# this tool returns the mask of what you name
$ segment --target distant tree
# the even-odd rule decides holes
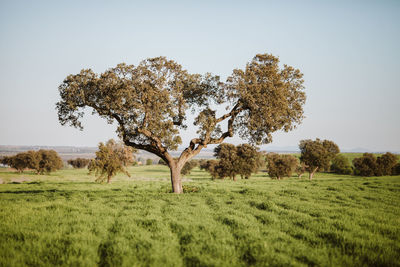
[[[262,159],[262,155],[258,150],[256,147],[248,144],[241,144],[236,147],[236,151],[237,155],[235,164],[239,175],[240,175],[243,180],[243,178],[248,179],[251,175],[253,173],[257,173],[259,168],[261,167],[263,163]]]
[[[75,75],[69,75],[59,87],[61,100],[56,104],[59,120],[62,125],[68,124],[82,129],[81,119],[87,106],[110,123],[114,121],[118,123],[117,132],[126,145],[139,149],[145,150],[158,156],[166,162],[171,170],[171,180],[173,192],[182,194],[181,169],[188,160],[195,156],[205,147],[212,144],[221,144],[226,138],[231,137],[236,133],[241,137],[256,145],[269,143],[272,139],[272,133],[279,130],[290,131],[302,121],[305,99],[303,75],[299,70],[287,65],[280,66],[278,57],[268,54],[258,54],[242,69],[235,69],[224,84],[219,77],[208,74],[190,74],[174,61],[168,60],[164,57],[151,58],[143,61],[137,66],[121,64],[98,75],[88,68]],[[191,111],[198,111],[193,124],[198,127],[198,137],[194,137],[176,160],[168,151],[177,149],[182,142],[179,131],[187,127],[187,118],[186,114]],[[212,108],[216,105],[223,105],[228,111],[224,114],[217,117],[217,111]],[[221,129],[226,124],[226,131]]]
[[[6,156],[2,159],[2,163],[5,165],[7,165],[12,168],[17,170],[21,174],[24,170],[25,169],[29,167],[30,163],[29,155],[25,152],[21,152],[13,156]]]
[[[218,160],[219,158],[218,167],[218,174],[220,178],[228,177],[233,180],[236,181],[236,176],[239,172],[239,167],[237,164],[238,160],[237,157],[237,149],[233,144],[223,143],[215,148],[214,151],[214,155]]]
[[[377,162],[376,160],[377,166],[376,174],[377,176],[388,175],[392,175],[393,169],[397,163],[398,159],[397,156],[389,152],[388,152],[378,157],[377,158]]]
[[[101,182],[105,180],[109,183],[111,182],[111,178],[119,172],[124,172],[129,178],[130,176],[125,167],[130,163],[134,161],[133,152],[137,152],[130,147],[128,147],[111,139],[105,143],[105,144],[101,142],[98,147],[95,159],[91,160],[88,167],[90,173],[94,173],[97,177],[96,181]]]
[[[161,158],[158,162],[159,165],[167,165],[167,163],[162,159]]]
[[[52,150],[40,150],[36,152],[36,159],[34,163],[31,167],[36,170],[37,173],[40,174],[48,173],[61,169],[63,166],[63,162],[62,160],[56,151]]]
[[[393,167],[392,171],[392,175],[400,175],[400,163],[398,163]]]
[[[274,177],[278,179],[279,180],[283,177],[291,177],[292,173],[295,169],[297,165],[298,161],[294,156],[285,154],[269,153],[266,158],[267,162],[267,169],[268,173],[271,178]]]
[[[376,156],[370,153],[364,153],[362,157],[355,158],[353,159],[354,173],[355,175],[364,176],[375,176],[377,173],[377,168],[378,166]]]
[[[153,163],[152,159],[147,159],[146,161],[146,165],[152,165]]]
[[[350,163],[348,159],[348,158],[341,154],[337,154],[332,160],[332,163],[330,169],[333,172],[339,174],[351,174],[353,171]]]
[[[84,168],[89,165],[90,160],[85,158],[78,158],[74,159],[71,159],[66,162],[75,168]]]
[[[191,170],[199,165],[198,161],[194,160],[189,160],[191,161],[187,161],[184,166],[181,170],[181,174],[183,175],[187,175],[190,174]]]
[[[309,173],[309,179],[312,180],[313,176],[318,169],[323,170],[329,170],[330,162],[340,151],[338,146],[334,142],[327,140],[321,141],[318,137],[315,141],[311,140],[301,140],[299,146],[301,152],[300,161],[307,165],[307,170]]]
[[[208,171],[212,177],[213,180],[217,178],[224,178],[219,175],[219,169],[218,164],[219,166],[219,161],[217,160],[207,160],[207,161],[200,164],[200,169],[202,169]]]
[[[295,171],[299,179],[300,178],[301,178],[304,173],[306,172],[307,167],[308,166],[304,164],[306,163],[301,162],[301,163],[297,165]]]

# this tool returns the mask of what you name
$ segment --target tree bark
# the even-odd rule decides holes
[[[111,182],[111,177],[109,174],[107,177],[107,184],[110,184]]]
[[[318,169],[318,167],[316,167],[313,171],[309,173],[309,180],[312,180],[313,176]]]
[[[181,176],[181,166],[180,168],[177,164],[171,163],[169,166],[171,175],[171,179],[172,189],[173,193],[179,194],[183,193],[183,190]]]

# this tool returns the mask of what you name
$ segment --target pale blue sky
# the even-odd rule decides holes
[[[57,87],[68,74],[79,72],[83,68],[90,68],[99,73],[122,62],[136,65],[142,59],[162,55],[177,61],[193,73],[211,72],[226,78],[234,68],[241,68],[257,53],[271,53],[280,57],[282,62],[300,69],[304,74],[307,97],[304,122],[297,130],[287,133],[276,133],[272,146],[297,146],[299,140],[318,137],[335,141],[342,148],[362,147],[373,150],[400,150],[400,124],[398,103],[400,98],[399,72],[400,68],[400,1],[152,1],[0,1],[0,145],[57,145],[96,146],[98,142],[114,137],[115,127],[91,115],[85,116],[83,133],[75,128],[59,126],[55,105],[59,98]],[[183,136],[186,143],[195,134],[191,130]],[[242,142],[235,138],[226,141],[237,143]]]

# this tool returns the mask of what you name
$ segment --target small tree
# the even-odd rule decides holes
[[[121,64],[100,74],[95,73],[89,69],[84,69],[80,73],[68,76],[59,87],[61,100],[56,104],[59,120],[62,125],[68,124],[82,129],[81,119],[87,107],[92,108],[94,113],[106,119],[110,123],[114,122],[118,123],[117,132],[126,145],[152,153],[163,159],[170,168],[173,193],[182,193],[181,170],[185,163],[199,153],[205,147],[212,144],[221,144],[226,138],[231,137],[236,133],[242,138],[256,145],[269,143],[272,139],[272,133],[279,130],[289,131],[296,127],[303,120],[303,107],[305,100],[303,75],[299,70],[287,65],[280,66],[278,57],[268,54],[258,54],[242,69],[235,69],[225,82],[220,81],[219,77],[208,73],[204,75],[190,74],[177,63],[164,57],[151,58],[143,61],[136,66]],[[187,127],[187,114],[189,111],[198,112],[194,120],[198,135],[192,139],[177,159],[170,154],[170,150],[176,150],[182,142],[179,132]],[[217,110],[213,109],[216,105],[225,107],[227,112],[217,117]]]
[[[63,166],[63,162],[56,151],[52,150],[40,150],[36,152],[36,159],[31,163],[33,163],[31,167],[35,169],[38,174],[50,173],[50,172],[61,169]]]
[[[128,164],[134,161],[133,149],[122,144],[123,143],[118,143],[111,139],[105,143],[107,144],[100,143],[98,147],[99,150],[96,153],[96,158],[90,161],[88,169],[90,174],[94,172],[97,177],[96,181],[101,182],[105,180],[109,183],[111,182],[111,178],[119,172],[124,172],[129,178],[130,176],[126,168]]]
[[[247,179],[251,176],[252,173],[257,173],[259,168],[261,167],[263,163],[261,154],[256,147],[253,146],[248,144],[241,144],[236,147],[237,159],[236,165],[238,172],[242,179],[244,178]]]
[[[349,161],[348,158],[341,154],[337,154],[332,160],[332,163],[330,169],[332,172],[340,174],[351,174],[353,171]]]
[[[217,178],[222,178],[224,177],[220,177],[218,168],[219,170],[218,164],[219,166],[219,161],[217,160],[207,160],[207,161],[200,164],[200,169],[202,169],[208,171],[212,177],[213,180]]]
[[[223,143],[215,148],[214,151],[214,156],[219,160],[217,168],[218,170],[218,174],[221,178],[225,177],[229,177],[230,178],[234,181],[236,181],[236,176],[239,172],[239,167],[237,164],[238,160],[237,157],[237,149],[233,144]]]
[[[400,163],[398,163],[393,167],[392,171],[392,175],[400,175]]]
[[[183,175],[187,175],[190,174],[191,170],[196,167],[198,166],[198,161],[194,160],[189,160],[191,161],[186,162],[184,166],[181,171],[182,176]]]
[[[268,153],[266,159],[267,163],[267,167],[268,173],[271,178],[274,177],[278,179],[279,180],[283,177],[290,177],[295,169],[297,165],[298,161],[297,160],[294,156],[290,155],[282,155],[275,153]]]
[[[395,166],[398,160],[397,156],[389,152],[386,153],[382,155],[377,158],[377,167],[376,174],[377,176],[388,175],[392,175],[393,169]]]
[[[148,166],[153,164],[153,163],[152,159],[147,159],[146,161],[146,165],[148,165]]]
[[[72,166],[72,167],[77,168],[84,168],[88,165],[90,161],[89,159],[81,158],[77,158],[75,159],[71,159],[66,162]]]
[[[311,140],[301,140],[299,146],[301,152],[300,161],[307,165],[307,170],[309,173],[309,179],[312,180],[313,176],[318,169],[323,170],[329,170],[330,162],[340,151],[338,146],[334,142],[327,140],[321,141],[318,137],[315,141]]]
[[[354,173],[355,175],[364,176],[372,176],[376,175],[377,171],[377,161],[376,156],[370,153],[364,153],[362,157],[355,158],[353,159]]]

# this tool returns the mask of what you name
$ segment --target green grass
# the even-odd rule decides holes
[[[207,173],[196,169],[185,180],[184,185],[198,188],[199,192],[180,195],[170,194],[169,170],[164,166],[130,167],[131,178],[119,174],[110,185],[94,183],[94,176],[88,176],[86,170],[63,170],[47,176],[38,176],[31,173],[17,174],[7,169],[0,169],[0,177],[7,182],[20,176],[31,180],[20,184],[0,184],[0,266],[175,266],[291,266],[317,265],[322,266],[399,266],[400,246],[400,176],[367,178],[326,174],[318,174],[313,182],[303,179],[291,178],[280,181],[269,179],[263,171],[248,180],[231,181],[225,180],[211,181]]]

